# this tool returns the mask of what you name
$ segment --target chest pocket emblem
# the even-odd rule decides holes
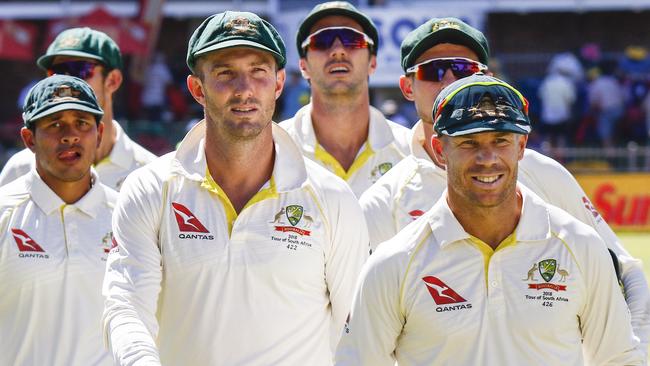
[[[275,226],[275,231],[286,232],[294,232],[304,236],[309,236],[312,232],[304,229],[310,228],[314,221],[312,217],[304,212],[303,206],[299,205],[289,205],[282,208],[275,214],[274,219],[271,223],[276,224],[280,224]],[[285,217],[289,225],[283,220]]]

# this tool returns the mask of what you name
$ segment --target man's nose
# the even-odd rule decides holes
[[[347,54],[347,51],[340,38],[336,37],[329,50],[331,56]]]

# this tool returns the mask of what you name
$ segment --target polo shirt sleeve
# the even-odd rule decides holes
[[[28,173],[34,164],[34,154],[29,149],[25,149],[13,155],[6,163],[0,172],[0,187],[7,184]]]
[[[336,353],[336,366],[344,366],[370,365],[377,366],[394,366],[396,361],[394,353],[405,319],[400,309],[400,282],[401,277],[399,267],[394,258],[388,257],[384,246],[390,246],[393,242],[386,242],[377,252],[372,254],[364,266],[358,282],[353,304],[348,323]]]
[[[640,349],[646,354],[650,340],[650,290],[642,268],[641,262],[637,259],[632,257],[622,244],[616,235],[602,217],[595,209],[589,200],[586,194],[574,177],[560,164],[553,161],[558,167],[554,169],[549,169],[550,175],[555,183],[551,185],[547,184],[547,194],[546,201],[563,209],[579,220],[595,229],[610,250],[617,254],[621,268],[621,277],[625,290],[626,300],[632,316],[632,323],[635,335],[640,339]]]
[[[370,242],[371,250],[374,252],[379,244],[392,238],[398,231],[394,215],[394,206],[395,198],[392,193],[390,182],[396,179],[393,175],[390,170],[374,184],[363,193],[359,199],[359,202],[367,223],[370,237]]]
[[[333,354],[338,343],[351,307],[355,284],[363,265],[369,254],[369,239],[365,221],[355,196],[346,186],[347,191],[338,194],[338,203],[330,222],[332,232],[330,250],[326,253],[325,276],[330,300],[332,316],[330,345]]]
[[[645,364],[644,355],[638,348],[639,343],[632,331],[630,314],[617,282],[609,254],[604,243],[594,234],[591,238],[585,238],[581,240],[588,240],[588,244],[584,246],[579,254],[584,260],[580,265],[585,276],[587,295],[583,310],[579,316],[583,339],[583,347],[586,360],[586,364],[601,365],[640,365]]]
[[[144,168],[133,173],[124,182],[112,220],[114,245],[108,257],[103,287],[105,302],[103,321],[105,340],[113,354],[115,365],[161,365],[155,340],[157,336],[158,328],[156,313],[162,278],[161,255],[158,245],[158,229],[162,207],[160,187],[162,183],[149,176],[153,175]]]

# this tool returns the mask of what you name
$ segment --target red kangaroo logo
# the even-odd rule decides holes
[[[27,234],[21,229],[12,228],[11,231],[18,247],[21,252],[44,252],[44,250]]]
[[[463,302],[467,301],[448,286],[442,281],[436,277],[432,276],[428,276],[423,278],[423,279],[429,292],[437,305],[450,304]]]
[[[187,232],[210,233],[205,227],[188,208],[183,205],[178,203],[172,202],[172,208],[174,212],[177,223],[180,231]]]

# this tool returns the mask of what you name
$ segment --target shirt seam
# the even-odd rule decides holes
[[[400,313],[404,319],[406,317],[404,292],[405,290],[405,286],[407,277],[415,258],[420,249],[430,236],[433,232],[429,231],[422,240],[418,243],[410,257],[406,268],[400,285],[400,289],[399,293],[400,293],[399,299],[400,303],[399,305],[400,309]]]

